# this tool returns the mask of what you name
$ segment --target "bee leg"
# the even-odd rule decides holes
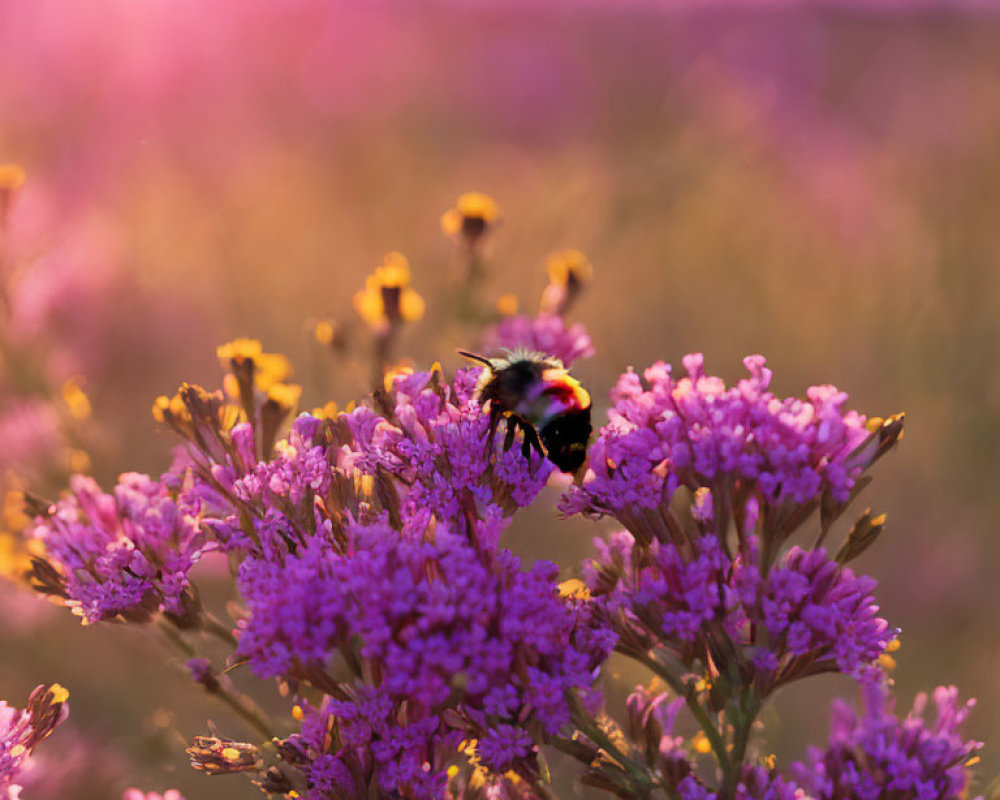
[[[488,456],[492,454],[494,438],[499,426],[501,419],[501,414],[499,410],[491,408],[489,422],[488,433],[486,439],[485,451]]]
[[[536,450],[541,458],[545,459],[545,452],[540,442],[537,430],[531,424],[526,424],[521,427],[523,427],[524,435],[522,447],[522,453],[526,460],[530,461],[530,455],[532,449]],[[539,462],[532,466],[532,471],[536,470]]]
[[[512,417],[508,417],[506,424],[506,432],[503,447],[504,452],[509,451],[513,445],[518,425],[517,421]]]

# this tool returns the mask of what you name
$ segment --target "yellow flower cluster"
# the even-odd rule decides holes
[[[583,253],[574,249],[566,249],[550,254],[546,261],[549,283],[543,293],[540,304],[539,312],[562,315],[566,313],[585,285],[593,277],[593,266]]]
[[[185,405],[179,393],[169,397],[161,395],[157,397],[152,407],[152,415],[155,421],[159,423],[165,423],[168,419],[175,418],[179,420],[185,420],[190,418]]]
[[[574,249],[566,249],[551,253],[545,262],[550,282],[557,285],[566,285],[571,282],[584,283],[589,281],[593,275],[593,266],[583,253]]]
[[[293,371],[290,361],[286,356],[276,353],[265,353],[259,340],[243,338],[238,338],[217,347],[217,355],[224,368],[235,370],[247,362],[252,362],[254,370],[254,384],[259,391],[268,392],[275,386],[283,383],[292,377]]]
[[[84,378],[77,376],[65,381],[61,388],[62,398],[71,417],[78,420],[83,420],[89,418],[92,412],[91,402],[83,388]]]
[[[0,230],[4,225],[15,194],[25,182],[26,178],[25,172],[19,165],[3,162],[0,166]]]
[[[0,164],[0,191],[11,191],[20,188],[24,183],[26,179],[26,174],[23,168],[16,164],[10,163]]]
[[[413,363],[407,359],[401,362],[390,365],[385,369],[383,380],[386,391],[391,391],[393,384],[397,378],[412,374],[414,373]]]
[[[498,298],[496,305],[497,312],[502,316],[512,316],[517,314],[519,306],[517,296],[512,293],[505,293]]]
[[[354,295],[353,305],[356,311],[369,326],[376,329],[382,329],[402,321],[415,321],[421,319],[425,310],[424,300],[410,285],[410,265],[406,257],[397,252],[390,252],[384,257],[383,262],[366,280],[365,288]]]
[[[479,192],[470,192],[460,195],[455,206],[447,210],[441,217],[441,228],[446,235],[457,238],[462,237],[471,240],[476,240],[499,222],[501,216],[500,207],[491,196]]]
[[[14,583],[23,583],[31,565],[32,556],[44,556],[44,546],[40,540],[21,535],[31,522],[30,517],[26,514],[24,505],[25,499],[24,493],[19,489],[9,489],[4,493],[0,510],[0,576]]]

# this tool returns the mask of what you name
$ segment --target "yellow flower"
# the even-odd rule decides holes
[[[463,236],[470,240],[477,240],[500,220],[500,208],[496,201],[487,194],[476,192],[469,192],[459,196],[455,206],[444,213],[440,220],[442,229],[445,234],[456,238]]]
[[[339,412],[338,404],[333,401],[329,401],[322,407],[314,408],[311,413],[312,416],[318,419],[335,419]]]
[[[16,488],[5,490],[0,506],[0,575],[14,583],[23,583],[31,567],[32,556],[44,556],[44,545],[40,540],[24,536],[22,532],[31,524],[31,517],[26,511],[24,492]],[[15,485],[19,483],[14,476],[8,476],[7,480]]]
[[[76,419],[81,420],[89,418],[92,411],[91,403],[83,388],[84,379],[79,376],[71,378],[64,382],[61,388],[61,394],[71,416]]]
[[[23,168],[16,164],[10,163],[0,164],[0,191],[8,190],[9,191],[18,189],[26,182],[26,174]]]
[[[350,335],[349,327],[332,318],[324,318],[313,324],[312,335],[318,344],[342,355],[346,350],[349,343]]]
[[[238,424],[246,421],[246,415],[243,409],[234,404],[226,403],[220,409],[220,424],[222,429],[226,431],[230,431]]]
[[[896,668],[897,664],[895,657],[891,655],[899,650],[901,646],[901,642],[898,638],[890,641],[884,652],[878,657],[877,662],[882,668],[888,671],[892,671]]]
[[[374,273],[366,278],[365,288],[354,295],[353,305],[356,311],[369,326],[378,329],[403,321],[417,321],[423,316],[425,308],[424,300],[410,285],[410,268],[408,260],[399,252],[391,252],[384,257],[382,265],[376,267]]]
[[[336,324],[333,320],[325,319],[316,323],[313,332],[316,341],[320,344],[326,346],[332,345],[337,335],[337,329]]]
[[[238,338],[217,347],[217,357],[223,362],[223,366],[228,367],[230,362],[234,361],[238,363],[248,359],[255,359],[262,354],[262,343],[258,340],[243,338]]]
[[[387,391],[391,391],[393,385],[396,379],[404,376],[413,374],[414,370],[412,362],[405,360],[387,367],[384,373],[384,386]]]
[[[281,353],[261,353],[254,361],[257,368],[254,377],[256,386],[260,391],[267,392],[274,386],[288,380],[294,373],[289,359]]]
[[[29,560],[18,546],[18,537],[6,532],[0,532],[0,575],[9,580],[15,581],[29,568]]]
[[[375,268],[374,277],[380,287],[403,288],[409,285],[410,279],[410,267],[408,259],[402,254],[396,251],[391,251],[384,256],[382,265]]]
[[[0,226],[4,225],[9,211],[13,203],[14,195],[23,184],[26,178],[24,170],[16,164],[0,164]]]
[[[164,395],[157,397],[152,408],[152,414],[155,420],[160,423],[167,422],[172,419],[177,419],[183,421],[189,421],[190,417],[185,404],[179,393],[172,397],[168,397]]]
[[[296,384],[292,384],[276,383],[269,388],[267,394],[268,400],[273,402],[281,407],[290,409],[296,407],[301,396],[302,391],[302,387]]]
[[[544,289],[540,304],[540,312],[559,315],[564,315],[575,301],[585,284],[590,281],[594,269],[584,254],[575,249],[567,249],[549,254],[546,263],[550,283]]]
[[[355,492],[360,497],[371,497],[374,490],[374,475],[363,473],[355,469],[352,474]]]
[[[48,693],[51,697],[52,703],[65,703],[69,697],[69,691],[57,683],[51,685],[48,689]]]
[[[233,400],[238,400],[240,395],[239,392],[239,381],[233,373],[227,372],[223,378],[223,390],[226,396]]]
[[[582,252],[574,249],[566,249],[549,254],[546,264],[550,282],[557,285],[564,286],[571,282],[582,283],[588,282],[592,278],[593,272],[593,266]]]
[[[89,471],[92,465],[91,459],[88,453],[80,448],[68,447],[66,450],[66,458],[69,471],[75,473],[84,473]]]
[[[15,488],[4,491],[2,503],[2,518],[0,522],[4,530],[17,532],[25,529],[31,522],[31,517],[25,511],[25,496],[23,491]],[[12,476],[8,480],[13,480]]]
[[[512,316],[518,313],[518,300],[516,295],[512,293],[507,293],[498,298],[496,306],[497,312],[503,316]]]
[[[590,600],[590,592],[584,583],[578,579],[569,579],[559,584],[558,586],[560,597],[586,600]]]
[[[240,380],[249,381],[251,365],[253,373],[253,385],[262,392],[266,392],[276,384],[284,382],[292,377],[293,371],[290,361],[286,356],[276,353],[265,353],[259,340],[243,338],[238,338],[217,347],[217,355],[224,369],[231,369],[238,373],[235,387],[231,382],[224,387],[230,396],[239,396]],[[234,387],[237,393],[233,394]]]

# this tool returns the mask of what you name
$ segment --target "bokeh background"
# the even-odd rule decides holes
[[[349,3],[251,0],[93,0],[89,3],[0,2],[0,162],[19,162],[29,176],[9,216],[20,265],[16,292],[9,292],[2,380],[10,383],[16,354],[53,387],[81,376],[93,410],[79,444],[104,486],[126,470],[158,472],[168,465],[171,439],[157,432],[148,408],[184,380],[219,385],[215,345],[237,335],[254,336],[295,362],[306,406],[360,397],[364,375],[317,344],[311,330],[318,319],[352,320],[351,297],[387,250],[405,252],[428,312],[405,332],[403,347],[419,365],[439,358],[452,368],[473,334],[454,324],[449,291],[457,259],[437,220],[458,194],[474,188],[496,197],[505,221],[491,238],[486,295],[515,292],[529,311],[543,288],[546,253],[570,245],[586,252],[596,276],[571,316],[587,324],[599,352],[577,369],[604,413],[608,388],[622,369],[704,350],[709,368],[732,381],[747,353],[767,354],[779,394],[802,393],[809,384],[831,382],[850,392],[852,405],[870,414],[907,413],[906,441],[880,467],[864,502],[889,515],[889,531],[860,564],[879,580],[884,615],[903,630],[896,681],[902,707],[920,690],[951,682],[980,700],[969,733],[988,742],[981,765],[984,782],[1000,770],[1000,631],[997,588],[1000,424],[1000,10],[992,3],[908,2]],[[182,788],[188,800],[257,796],[240,778],[207,780],[187,769],[182,742],[214,721],[222,735],[243,736],[239,723],[197,693],[158,645],[126,627],[82,628],[62,612],[5,590],[0,596],[0,696],[20,705],[35,684],[56,680],[71,688],[72,717],[50,745],[64,774],[62,789],[40,782],[26,799],[119,797],[123,787]],[[792,687],[780,697],[763,746],[786,763],[826,736],[829,697],[852,689],[832,678]],[[558,521],[553,490],[507,534],[515,550],[573,567],[603,527],[579,520]],[[23,471],[41,491],[57,492],[57,472],[31,464],[54,441],[32,404],[7,387],[0,411],[0,464]]]

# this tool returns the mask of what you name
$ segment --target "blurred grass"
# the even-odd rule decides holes
[[[809,11],[672,14],[647,10],[464,9],[441,4],[378,19],[387,36],[406,32],[402,55],[372,51],[356,94],[369,101],[335,114],[251,85],[239,124],[268,120],[233,152],[191,123],[130,141],[119,164],[100,149],[101,120],[79,113],[0,121],[0,151],[23,161],[38,180],[67,180],[66,147],[78,145],[95,178],[81,205],[113,221],[135,288],[135,307],[120,308],[123,330],[142,329],[150,296],[181,297],[175,318],[159,319],[148,337],[177,343],[144,364],[145,337],[120,337],[123,360],[143,367],[90,386],[106,442],[94,466],[105,485],[121,470],[163,470],[172,441],[154,431],[148,406],[185,379],[216,386],[215,344],[236,335],[250,335],[293,358],[306,389],[303,406],[357,397],[361,388],[352,372],[318,352],[303,323],[327,315],[349,318],[351,296],[388,249],[406,253],[429,311],[403,342],[418,363],[458,364],[454,349],[472,344],[449,323],[446,288],[456,263],[436,221],[458,193],[472,188],[493,194],[507,213],[491,245],[490,294],[515,291],[526,309],[538,300],[547,252],[570,245],[586,252],[597,269],[593,285],[573,312],[594,336],[599,355],[578,369],[603,413],[608,389],[621,369],[702,349],[710,369],[732,381],[747,353],[767,354],[779,393],[802,393],[809,384],[831,382],[850,392],[852,405],[872,415],[907,411],[907,434],[901,449],[881,466],[864,502],[889,513],[889,531],[861,566],[879,579],[884,615],[903,629],[897,681],[902,709],[919,690],[950,682],[981,700],[968,732],[988,742],[1000,740],[1000,628],[996,620],[996,461],[1000,438],[1000,239],[995,234],[1000,197],[1000,23],[986,15]],[[83,629],[56,618],[35,631],[6,634],[0,657],[0,695],[16,702],[42,680],[59,680],[73,691],[73,724],[108,738],[141,765],[132,782],[150,788],[181,787],[189,798],[254,796],[250,786],[190,774],[174,744],[148,732],[155,708],[170,707],[184,736],[203,732],[206,713],[235,736],[239,730],[221,711],[207,708],[159,653],[122,628]],[[829,695],[850,690],[848,682],[828,679],[784,691],[766,744],[783,762],[801,756],[803,742],[824,740]],[[579,520],[556,521],[551,495],[516,521],[508,541],[524,554],[574,564],[602,528]],[[1000,756],[988,745],[980,770],[987,779],[1000,770]]]

